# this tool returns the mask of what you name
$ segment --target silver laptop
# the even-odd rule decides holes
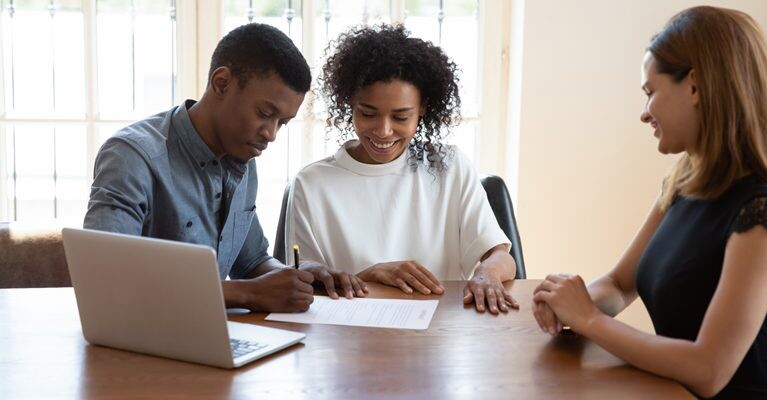
[[[178,242],[87,230],[65,228],[62,232],[67,262],[76,297],[84,337],[89,343],[224,368],[235,368],[300,342],[306,336],[301,333],[227,321],[226,313],[215,253],[210,247]]]

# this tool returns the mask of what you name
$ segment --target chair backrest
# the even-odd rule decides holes
[[[60,229],[31,226],[24,226],[14,223],[0,223],[0,288],[66,287],[71,285],[65,256]]]
[[[512,245],[510,252],[516,263],[516,279],[526,279],[526,273],[521,244],[521,240],[517,226],[512,202],[507,187],[501,177],[493,175],[483,175],[481,179],[481,183],[487,194],[488,200],[498,222],[501,228],[510,240]]]
[[[284,242],[285,238],[285,224],[287,207],[291,186],[289,181],[284,190],[280,214],[273,250],[273,257],[283,263],[286,263],[285,244]]]
[[[482,185],[486,191],[489,202],[497,220],[501,228],[510,240],[512,245],[510,252],[516,263],[516,279],[526,279],[526,271],[523,256],[520,236],[518,231],[512,202],[507,188],[502,178],[494,175],[484,175],[481,180]],[[285,244],[285,222],[287,205],[291,187],[289,182],[284,190],[281,210],[274,245],[273,256],[282,263],[286,263]]]

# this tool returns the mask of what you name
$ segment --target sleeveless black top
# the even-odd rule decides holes
[[[636,285],[638,293],[645,305],[658,335],[695,341],[706,311],[718,285],[723,266],[725,247],[729,236],[734,232],[745,232],[757,225],[767,226],[767,184],[758,183],[754,178],[745,178],[736,183],[728,192],[713,201],[678,197],[666,211],[664,218],[641,256],[636,273]],[[763,322],[756,338],[731,380],[715,398],[750,399],[767,399],[767,323]]]

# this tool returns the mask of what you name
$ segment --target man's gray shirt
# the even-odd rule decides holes
[[[256,164],[254,158],[243,165],[227,157],[218,160],[193,127],[187,110],[195,101],[187,100],[184,104],[121,129],[102,146],[96,159],[93,182],[88,209],[84,222],[86,228],[207,245],[216,249],[220,278],[244,279],[256,267],[271,258],[268,254],[268,245],[255,211],[257,184]]]

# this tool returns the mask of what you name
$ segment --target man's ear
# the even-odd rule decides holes
[[[234,78],[231,69],[225,66],[221,66],[214,70],[211,75],[210,84],[212,92],[218,96],[223,96],[226,92],[228,88],[232,85]]]

